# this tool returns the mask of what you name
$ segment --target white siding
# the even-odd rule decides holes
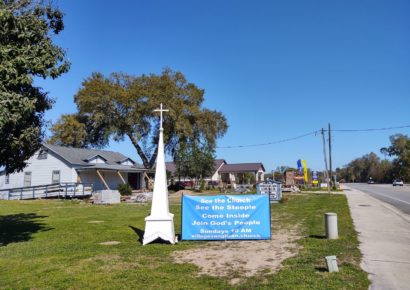
[[[257,177],[256,180],[257,178],[256,182],[260,182],[264,181],[264,172],[261,168],[257,173]]]
[[[104,186],[102,182],[99,179],[95,171],[80,171],[79,174],[80,180],[81,178],[81,183],[93,183],[93,185],[95,189],[100,188],[104,188]]]
[[[106,189],[105,185],[104,184],[94,169],[89,171],[82,171],[79,173],[81,180],[82,183],[93,183],[93,186],[94,190],[102,190]],[[121,179],[115,171],[101,171],[100,169],[100,173],[103,177],[110,189],[115,190],[116,190],[119,184],[123,184],[122,180]],[[128,180],[128,174],[122,172],[122,176],[126,183]]]
[[[121,165],[130,165],[131,166],[135,164],[129,159],[127,159],[123,161],[122,160]]]
[[[0,175],[0,189],[3,188],[3,187],[5,183],[5,176],[6,176],[5,172],[1,172]]]
[[[92,158],[88,161],[89,163],[98,164],[104,164],[107,162],[100,156],[98,155]]]
[[[219,181],[219,172],[217,171],[212,175],[211,180],[214,181]]]
[[[39,151],[38,151],[28,160],[28,164],[22,171],[17,173],[13,173],[9,175],[10,179],[9,184],[5,184],[5,175],[1,174],[0,189],[16,188],[24,186],[24,176],[25,172],[31,172],[31,186],[51,184],[52,180],[52,174],[53,170],[60,170],[60,183],[69,182],[76,182],[76,175],[75,170],[64,161],[56,156],[54,153],[49,151],[46,159],[37,159]]]
[[[123,184],[123,182],[116,172],[110,171],[104,171],[100,173],[102,174],[110,189],[116,190],[119,184]],[[126,183],[128,179],[128,178],[127,174],[122,174],[122,175],[124,179]]]

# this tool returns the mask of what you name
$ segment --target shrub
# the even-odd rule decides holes
[[[183,184],[181,183],[176,182],[175,184],[172,184],[168,186],[168,190],[171,191],[175,191],[175,192],[180,190],[184,190],[185,188]]]
[[[117,189],[120,193],[122,195],[123,195],[127,196],[132,194],[132,189],[130,185],[128,184],[120,184]]]

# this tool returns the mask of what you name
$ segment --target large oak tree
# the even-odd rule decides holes
[[[160,75],[151,74],[149,75],[133,76],[121,73],[114,73],[107,77],[99,73],[95,73],[85,80],[75,98],[78,109],[77,117],[87,123],[86,129],[90,136],[84,143],[94,147],[103,147],[108,144],[110,138],[119,141],[129,137],[146,168],[152,168],[155,163],[157,152],[159,121],[158,113],[153,111],[162,103],[170,111],[164,114],[164,134],[165,150],[174,156],[178,145],[195,142],[199,146],[215,147],[216,139],[224,135],[228,126],[224,115],[220,112],[203,108],[204,96],[204,91],[192,83],[188,82],[183,74],[169,69],[165,69]],[[65,135],[60,130],[65,130],[63,125],[58,129],[53,126],[54,138],[61,144],[72,145],[61,138],[56,137]]]
[[[393,168],[393,173],[395,177],[403,178],[406,182],[410,181],[410,138],[406,135],[401,134],[397,134],[390,137],[391,146],[387,147],[381,149],[381,153],[385,154],[391,157],[396,157],[392,160]]]
[[[40,147],[43,137],[44,112],[51,108],[53,101],[42,88],[34,86],[33,81],[34,77],[49,78],[55,78],[68,71],[69,63],[65,57],[65,52],[53,43],[53,36],[63,31],[63,15],[61,11],[49,4],[45,4],[41,1],[27,0],[0,0],[0,134],[1,138],[0,147],[0,166],[5,166],[8,173],[23,169],[26,165],[25,161]]]

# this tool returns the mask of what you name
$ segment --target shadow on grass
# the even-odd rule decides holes
[[[53,228],[48,227],[42,222],[38,221],[38,219],[46,218],[48,216],[40,216],[34,213],[22,213],[18,214],[0,216],[0,246],[5,246],[11,243],[21,242],[28,241],[32,239],[32,234],[42,231],[47,231]]]
[[[143,241],[143,237],[145,232],[142,230],[138,228],[131,226],[128,227],[130,228],[137,234],[138,238],[138,243],[139,241],[142,245]]]
[[[326,236],[322,235],[309,235],[308,238],[317,239],[326,239]]]
[[[328,269],[325,267],[315,267],[315,270],[318,272],[323,272],[321,273],[325,272],[328,272]]]

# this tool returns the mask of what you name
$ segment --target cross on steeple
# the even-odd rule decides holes
[[[159,109],[155,109],[154,112],[160,112],[160,129],[163,129],[163,125],[162,127],[163,121],[163,112],[167,112],[170,110],[166,109],[163,109],[163,106],[161,102],[160,107]]]

